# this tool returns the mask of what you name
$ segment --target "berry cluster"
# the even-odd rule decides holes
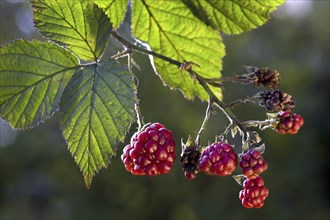
[[[209,175],[213,175],[226,176],[232,174],[234,170],[235,170],[238,163],[238,157],[233,148],[233,147],[228,144],[224,142],[216,142],[207,147],[202,153],[199,162],[200,170]]]
[[[232,174],[235,170],[238,164],[238,160],[240,157],[240,163],[245,180],[243,184],[244,189],[240,191],[239,197],[244,207],[249,208],[259,208],[263,206],[264,202],[268,195],[268,190],[264,185],[264,181],[259,175],[268,168],[268,163],[263,158],[260,152],[256,149],[247,150],[243,155],[239,157],[235,152],[233,147],[225,142],[215,142],[205,148],[201,153],[197,146],[194,144],[191,146],[183,145],[183,150],[181,158],[182,167],[185,173],[185,177],[190,180],[195,179],[198,172],[201,171],[209,175],[227,176]]]
[[[162,124],[158,123],[154,123],[146,126],[140,131],[136,132],[131,139],[131,143],[124,148],[121,158],[125,166],[126,170],[130,172],[135,175],[144,175],[153,176],[161,174],[165,174],[171,171],[175,158],[175,150],[174,152],[175,144],[172,132],[165,128]]]
[[[233,102],[228,108],[249,101],[255,102],[257,99],[259,105],[266,108],[268,119],[264,121],[249,121],[241,123],[232,119],[232,123],[226,129],[219,137],[222,141],[217,141],[204,148],[199,145],[199,138],[212,109],[214,103],[210,101],[203,124],[194,142],[189,136],[187,143],[182,145],[182,151],[180,161],[186,179],[191,180],[196,179],[198,173],[203,172],[208,175],[227,176],[233,174],[239,164],[242,174],[232,176],[244,187],[239,193],[239,198],[243,206],[247,208],[262,208],[267,197],[268,197],[269,191],[265,185],[263,179],[260,175],[268,169],[268,163],[263,157],[264,145],[256,131],[247,131],[241,127],[247,127],[272,128],[277,132],[281,134],[296,134],[300,128],[305,123],[303,117],[291,111],[296,106],[292,96],[277,89],[279,86],[280,77],[277,71],[266,68],[246,67],[247,73],[240,76],[235,76],[234,79],[244,84],[253,83],[257,85],[266,87],[268,90],[261,92],[251,98]],[[175,158],[175,143],[173,138],[173,134],[160,123],[146,124],[142,129],[135,133],[131,139],[131,142],[124,149],[121,158],[125,166],[126,170],[135,175],[145,175],[152,176],[169,173],[172,169]],[[227,143],[225,139],[230,130],[233,139],[238,132],[242,136],[243,146],[242,144],[243,153],[239,155],[235,152],[234,147]],[[192,70],[191,63],[186,62],[182,64],[181,69],[188,71]],[[216,86],[218,82],[208,79],[208,83]]]
[[[304,124],[304,120],[302,116],[298,114],[284,111],[283,111],[279,113],[278,116],[279,121],[275,128],[275,131],[281,134],[287,134],[287,133],[291,134],[295,134],[299,131],[300,127]]]
[[[259,175],[263,172],[268,169],[268,162],[264,160],[264,159],[259,151],[255,149],[250,149],[244,153],[241,157],[240,166],[242,168],[243,174],[246,178],[242,185],[244,189],[239,192],[239,197],[244,207],[249,208],[261,208],[264,204],[264,202],[268,195],[268,189],[264,185],[263,179]]]
[[[251,100],[259,100],[258,104],[263,107],[265,107],[268,113],[277,113],[268,115],[272,118],[276,118],[276,122],[270,120],[270,124],[265,127],[271,127],[277,132],[281,134],[296,134],[304,123],[304,120],[302,116],[292,112],[292,109],[296,106],[292,96],[277,89],[272,90],[268,90],[257,93]]]

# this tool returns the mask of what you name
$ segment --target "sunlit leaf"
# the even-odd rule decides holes
[[[90,61],[99,59],[100,58],[107,43],[110,32],[112,28],[110,23],[103,11],[94,4],[92,0],[32,0],[34,19],[35,25],[40,31],[44,35],[52,40],[66,45],[73,52],[82,59]]]
[[[60,98],[65,87],[70,79],[78,64],[78,60],[75,56],[65,49],[53,43],[43,43],[36,41],[19,40],[0,48],[0,96],[1,118],[11,123],[12,127],[20,129],[29,128],[34,126],[48,118],[58,109]]]
[[[255,28],[262,25],[267,22],[270,18],[270,13],[276,9],[279,6],[285,2],[285,0],[182,0],[191,10],[197,18],[209,25],[213,28],[223,33],[230,34],[238,34]]]
[[[124,18],[126,10],[127,4],[128,4],[128,0],[94,0],[94,3],[104,10],[105,14],[107,15],[111,22],[114,27],[118,28],[122,22]]]
[[[61,100],[60,109],[60,119],[62,131],[67,142],[71,153],[82,172],[85,180],[86,186],[89,187],[95,173],[99,171],[102,167],[107,167],[110,161],[111,156],[115,155],[115,150],[118,143],[124,140],[125,134],[129,128],[131,123],[135,121],[134,105],[136,101],[136,89],[130,72],[123,66],[114,61],[106,60],[86,68],[75,73],[64,92]]]
[[[162,1],[142,0],[140,1],[133,1],[132,6],[132,29],[134,36],[138,39],[148,43],[153,51],[172,58],[181,62],[185,60],[191,62],[198,64],[200,68],[196,66],[194,68],[197,73],[206,78],[220,78],[220,71],[222,67],[222,59],[225,54],[224,47],[219,34],[195,17],[187,7],[180,1]],[[186,72],[178,69],[178,67],[160,59],[154,58],[155,69],[165,83],[171,87],[176,89],[180,89],[185,96],[189,99],[193,99],[197,95],[203,100],[207,100],[208,97],[204,89]],[[220,88],[212,88],[219,99],[222,97]]]

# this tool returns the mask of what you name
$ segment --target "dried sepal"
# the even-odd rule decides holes
[[[245,66],[247,73],[242,75],[243,76],[251,83],[253,83],[257,86],[263,86],[269,89],[276,89],[279,87],[280,83],[280,76],[279,72],[276,71],[266,67],[267,68],[259,68],[251,66]]]
[[[240,174],[241,175],[234,175],[232,176],[239,185],[243,187],[243,182],[247,179],[244,175]]]
[[[279,112],[283,110],[284,111],[290,111],[295,107],[295,103],[292,97],[292,96],[287,93],[284,93],[279,90],[274,90],[270,91],[266,90],[267,91],[260,92],[254,97],[258,98],[260,100],[259,103],[260,106],[265,107],[268,112]]]
[[[237,135],[238,131],[238,130],[237,126],[233,126],[230,130],[232,138],[233,138]]]
[[[252,150],[256,150],[261,154],[263,154],[265,152],[266,146],[265,148],[265,143],[262,143],[260,146],[252,148],[254,149]]]

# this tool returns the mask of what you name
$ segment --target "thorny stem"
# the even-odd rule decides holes
[[[230,82],[241,83],[241,81],[240,76],[228,76],[226,77],[217,78],[211,79],[209,78],[205,78],[205,81],[210,84],[222,84],[224,82]]]
[[[231,125],[236,125],[239,130],[243,140],[245,139],[245,135],[247,131],[244,125],[239,122],[238,120],[228,107],[214,94],[207,83],[207,80],[203,77],[199,75],[194,71],[191,68],[187,70],[194,79],[196,79],[208,94],[210,100],[217,105],[218,108],[225,114],[229,121]],[[134,44],[128,41],[118,34],[114,28],[111,33],[111,36],[117,40],[122,44],[129,49],[143,53],[148,54],[161,59],[170,63],[177,66],[179,69],[184,63],[181,62],[170,58],[152,51],[145,49]]]
[[[141,113],[139,108],[139,104],[137,102],[135,105],[135,109],[137,117],[138,130],[139,132],[142,128],[143,124],[144,124],[142,119],[141,117]]]
[[[188,72],[194,77],[198,80],[201,85],[205,90],[208,94],[210,98],[226,116],[228,119],[231,125],[236,125],[238,128],[243,139],[244,139],[243,135],[247,133],[247,132],[246,128],[240,123],[230,109],[226,107],[226,105],[216,96],[214,94],[209,87],[203,77],[199,75],[191,69]]]
[[[203,131],[205,130],[207,121],[209,120],[211,111],[212,109],[212,100],[210,100],[209,99],[207,108],[206,110],[204,119],[202,124],[197,134],[195,142],[198,145],[196,146],[200,146],[200,137]]]
[[[244,84],[248,84],[252,82],[246,80],[244,77],[238,76],[226,76],[228,77],[223,76],[220,78],[204,78],[205,81],[209,84],[216,87],[222,87],[224,82],[230,82]]]
[[[140,131],[141,130],[144,123],[143,122],[142,117],[141,119],[141,114],[139,106],[139,103],[137,102],[134,107],[135,107],[135,109],[137,117],[138,131]],[[126,48],[124,52],[128,55],[128,68],[131,73],[132,71],[132,51],[129,47],[127,50]]]
[[[219,136],[222,137],[220,136],[226,137],[229,132],[232,128],[233,124],[229,124],[226,128],[225,131]]]
[[[212,85],[218,86],[216,85],[222,85],[222,83],[227,82],[237,83],[244,84],[249,84],[253,83],[253,77],[252,79],[250,78],[245,74],[241,75],[229,76],[227,76],[219,78],[205,78],[206,82]]]
[[[255,100],[258,98],[256,97],[247,97],[247,98],[235,100],[232,102],[228,104],[226,104],[226,107],[229,108],[233,108],[241,104],[246,104],[244,103],[250,102],[255,103]]]
[[[243,122],[242,124],[246,127],[258,127],[262,129],[260,130],[263,130],[270,127],[274,126],[274,124],[278,121],[274,118],[270,118],[272,119],[268,119],[263,121],[252,120]]]

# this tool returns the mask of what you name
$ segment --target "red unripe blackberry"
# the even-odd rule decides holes
[[[268,188],[264,185],[264,181],[260,176],[254,179],[246,179],[243,183],[243,187],[244,189],[240,191],[239,196],[243,206],[247,208],[261,208],[264,204],[265,199],[267,198],[269,193]]]
[[[275,128],[275,131],[281,134],[287,134],[287,133],[291,134],[295,134],[299,131],[300,127],[304,124],[304,120],[302,116],[294,113],[283,111],[279,113],[278,118],[279,118],[279,122]]]
[[[206,174],[213,175],[225,176],[229,175],[235,170],[238,163],[238,157],[233,148],[233,147],[226,143],[222,142],[216,142],[207,147],[202,153],[200,158],[199,163],[200,170],[206,173]]]
[[[268,164],[267,161],[265,161],[259,151],[255,150],[249,150],[243,154],[241,158],[240,165],[243,171],[243,174],[249,179],[253,179],[257,177],[268,168]]]
[[[131,143],[124,148],[121,158],[125,166],[126,170],[130,172],[135,175],[144,175],[153,176],[161,174],[165,174],[171,171],[175,158],[175,144],[172,132],[165,128],[162,124],[158,123],[153,123],[145,127],[140,131],[136,132],[131,139]]]

